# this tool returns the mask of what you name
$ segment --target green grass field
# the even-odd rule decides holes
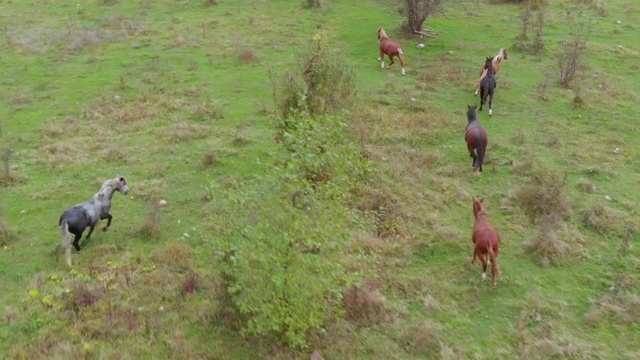
[[[640,6],[635,0],[549,0],[545,8],[544,51],[538,53],[513,47],[522,28],[521,6],[482,1],[450,6],[429,18],[425,25],[438,35],[428,39],[402,37],[397,31],[404,18],[378,2],[325,0],[322,10],[304,10],[301,1],[220,1],[216,6],[204,6],[205,1],[96,1],[68,4],[61,1],[0,1],[0,18],[5,36],[0,37],[0,143],[3,159],[0,201],[0,358],[35,359],[105,358],[110,359],[303,359],[316,349],[327,359],[640,359],[640,257],[637,226],[640,173],[637,115],[639,99],[640,26],[636,22]],[[269,171],[277,151],[271,120],[275,112],[270,74],[286,73],[320,31],[357,71],[357,102],[344,114],[355,139],[378,169],[362,195],[385,204],[385,235],[373,226],[352,231],[352,239],[365,261],[349,264],[379,285],[360,303],[363,312],[376,311],[370,319],[331,317],[321,330],[309,333],[309,347],[297,350],[276,345],[267,338],[241,337],[235,322],[220,315],[225,305],[220,295],[221,276],[215,267],[213,241],[225,225],[216,216],[214,190]],[[57,224],[60,214],[68,207],[89,199],[105,180],[120,173],[128,178],[130,193],[114,195],[111,212],[114,218],[109,232],[96,231],[79,254],[73,251],[71,272],[56,249],[61,237]],[[492,118],[484,109],[478,117],[490,135],[484,173],[474,175],[463,138],[467,105],[478,104],[473,85],[485,57],[495,55],[501,47],[509,48],[509,58],[500,65]],[[471,265],[472,196],[484,197],[490,220],[503,236],[498,261],[503,275],[496,291],[481,281],[479,264]],[[589,23],[590,33],[583,58],[584,66],[568,89],[560,86],[557,55],[575,34],[575,22]],[[375,31],[381,25],[404,49],[407,74],[402,77],[398,65],[380,69]],[[528,215],[532,207],[566,206],[566,216],[557,223]],[[536,258],[525,244],[548,254],[547,260]],[[566,185],[551,192],[566,174]]]

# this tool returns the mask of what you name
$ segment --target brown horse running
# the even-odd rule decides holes
[[[493,289],[496,290],[496,277],[502,276],[497,264],[497,259],[499,252],[500,237],[498,231],[487,221],[487,214],[483,206],[483,198],[479,198],[473,197],[473,211],[475,219],[472,234],[472,240],[475,245],[474,254],[471,263],[474,264],[477,256],[481,260],[483,268],[482,279],[486,282],[486,275],[487,265],[491,265],[493,285]]]
[[[379,26],[378,31],[378,35],[380,55],[379,56],[378,61],[381,61],[381,67],[384,68],[384,57],[385,53],[389,58],[390,60],[389,67],[394,63],[394,57],[398,57],[401,67],[403,76],[405,73],[403,57],[403,52],[399,44],[393,42],[388,36],[383,28]]]
[[[498,73],[501,61],[503,60],[508,60],[508,54],[506,48],[500,48],[498,55],[494,56],[492,60],[493,74],[495,75]],[[476,90],[474,95],[477,96],[480,89],[480,84],[482,80],[487,74],[487,68],[486,64],[480,69],[480,76],[475,85]]]
[[[486,130],[482,126],[477,118],[476,111],[476,106],[468,106],[468,112],[467,110],[468,123],[465,132],[465,139],[469,153],[473,160],[472,162],[472,166],[474,170],[478,169],[481,173],[483,171],[482,166],[488,142],[488,138]]]

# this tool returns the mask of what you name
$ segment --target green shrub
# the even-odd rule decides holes
[[[297,66],[291,71],[280,76],[271,71],[271,79],[273,86],[273,95],[277,113],[285,118],[299,111],[305,111],[315,114],[323,114],[334,113],[346,108],[351,104],[356,93],[356,80],[354,68],[346,63],[342,55],[329,49],[326,45],[326,36],[320,33],[313,36],[313,43],[305,53],[297,56],[296,62]]]
[[[232,188],[213,183],[209,190],[221,236],[213,241],[216,252],[216,264],[226,284],[226,291],[238,318],[244,335],[266,336],[281,344],[299,348],[307,346],[306,336],[309,329],[320,328],[326,316],[339,311],[343,292],[357,279],[345,269],[342,261],[348,252],[351,241],[351,230],[359,226],[358,216],[345,205],[351,189],[366,180],[369,164],[360,158],[358,145],[352,142],[344,122],[335,117],[296,113],[290,118],[280,119],[276,123],[282,126],[282,145],[275,166],[268,169],[266,174],[246,181]]]

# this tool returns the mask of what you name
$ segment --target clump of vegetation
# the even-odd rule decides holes
[[[345,309],[347,318],[353,321],[361,323],[373,323],[385,320],[385,312],[386,298],[381,294],[382,281],[366,280],[360,285],[354,285],[343,293],[343,305]]]
[[[140,233],[145,235],[151,239],[156,239],[160,235],[161,231],[161,221],[160,217],[162,204],[156,198],[152,197],[149,201],[149,209],[144,223],[141,229],[140,228]]]
[[[614,232],[622,232],[624,225],[624,216],[621,212],[606,205],[601,200],[588,208],[582,213],[582,221],[586,227],[600,234],[604,234]]]
[[[254,63],[259,61],[259,58],[253,49],[243,49],[238,52],[238,58],[241,62],[248,63]]]
[[[205,0],[204,3],[204,5],[208,7],[218,5],[218,1],[216,0]]]
[[[545,217],[550,221],[563,220],[571,214],[571,210],[566,189],[568,181],[566,172],[563,177],[559,177],[556,173],[546,169],[541,169],[533,172],[529,183],[516,190],[511,194],[511,198],[519,204],[535,223],[539,218]]]
[[[345,123],[337,117],[297,113],[289,118],[278,118],[275,125],[281,127],[282,135],[280,158],[267,174],[246,182],[237,188],[223,188],[219,186],[211,193],[213,197],[223,197],[212,201],[217,217],[223,217],[220,230],[221,238],[214,243],[217,250],[217,264],[225,279],[228,296],[241,323],[243,334],[266,336],[282,344],[299,348],[307,346],[306,337],[308,330],[320,327],[326,317],[337,312],[344,289],[349,287],[354,279],[345,268],[342,260],[351,245],[350,229],[357,228],[356,215],[345,206],[344,201],[350,194],[350,190],[366,179],[369,163],[361,160],[358,145],[352,142]]]
[[[554,325],[556,321],[563,318],[562,304],[553,302],[548,299],[543,299],[538,293],[534,292],[528,295],[525,305],[520,313],[517,324],[518,352],[522,358],[531,359],[568,358],[582,358],[589,352],[588,345],[579,342],[570,336],[557,332]]]
[[[321,1],[319,0],[304,0],[303,3],[303,8],[310,9],[318,9],[322,7]]]
[[[356,80],[354,68],[345,62],[343,56],[332,50],[326,45],[327,39],[323,33],[318,33],[313,38],[313,43],[306,52],[298,56],[295,69],[291,72],[285,74],[281,77],[271,71],[271,79],[273,86],[273,95],[277,114],[282,117],[288,117],[297,112],[304,111],[314,114],[324,114],[335,113],[348,107],[352,102],[356,93]]]
[[[628,275],[622,275],[617,278],[612,286],[607,289],[607,293],[598,299],[592,302],[591,309],[586,316],[587,321],[594,326],[602,322],[625,323],[634,323],[640,316],[640,298],[638,290],[640,289],[640,280],[634,276]]]
[[[539,222],[536,227],[536,231],[532,237],[521,245],[524,251],[532,257],[537,264],[544,267],[560,265],[563,260],[570,258],[576,258],[583,255],[583,244],[586,242],[583,236],[575,229],[563,223],[558,223],[556,218],[555,220],[544,220]]]
[[[567,40],[562,45],[562,49],[557,56],[560,83],[563,87],[567,88],[571,87],[573,81],[577,74],[583,71],[585,67],[583,63],[582,59],[587,51],[587,43],[591,36],[593,25],[591,19],[582,19],[581,17],[576,20],[568,11],[567,16],[567,22],[570,26],[570,32]]]
[[[546,1],[542,0],[526,0],[524,1],[519,1],[522,3],[523,9],[521,17],[522,18],[523,26],[521,31],[517,38],[518,42],[514,46],[515,48],[522,49],[529,49],[536,53],[542,52],[545,48],[543,33],[546,10]],[[533,38],[529,44],[529,31],[533,32]]]
[[[536,231],[532,238],[522,243],[523,250],[531,256],[541,266],[558,265],[564,259],[570,257],[578,257],[582,255],[584,239],[576,229],[568,225],[565,221],[571,213],[567,190],[567,173],[561,178],[550,170],[537,170],[532,175],[530,182],[515,191],[511,195],[511,199],[518,203],[536,226]]]

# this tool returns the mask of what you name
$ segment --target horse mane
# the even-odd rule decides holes
[[[381,40],[386,39],[390,39],[383,28],[381,27],[379,27],[378,30],[378,39]]]

